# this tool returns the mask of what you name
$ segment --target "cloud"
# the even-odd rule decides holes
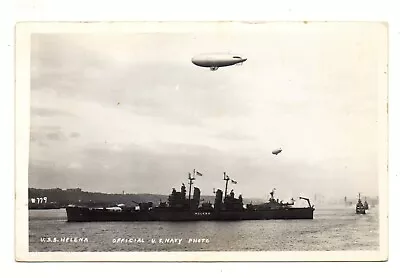
[[[296,192],[300,190],[335,192],[356,191],[359,186],[375,193],[377,188],[375,168],[378,149],[377,99],[378,75],[376,71],[384,44],[374,29],[350,24],[340,28],[334,24],[290,25],[264,25],[261,33],[259,24],[247,33],[220,31],[192,33],[164,33],[127,35],[109,34],[36,34],[32,36],[30,181],[44,186],[61,185],[75,188],[77,183],[88,190],[112,192],[125,190],[130,191],[164,193],[186,179],[187,171],[197,168],[207,174],[196,182],[207,192],[222,185],[221,175],[226,170],[239,181],[237,189],[249,197],[268,192],[274,186],[285,192]],[[190,60],[194,54],[227,50],[245,54],[249,60],[241,67],[226,67],[213,72],[193,65]],[[271,156],[271,150],[281,146],[285,151],[278,157]]]
[[[96,42],[96,38],[88,38],[84,36],[63,36],[37,35],[32,39],[35,41],[32,52],[33,61],[32,71],[38,74],[32,74],[32,91],[62,97],[75,98],[98,102],[111,107],[120,102],[119,109],[127,109],[133,113],[155,117],[180,124],[199,125],[204,118],[214,118],[223,115],[237,116],[246,112],[236,93],[237,82],[227,71],[212,75],[205,69],[198,69],[190,63],[190,55],[182,60],[177,50],[172,50],[177,53],[177,59],[171,59],[171,52],[167,55],[158,52],[155,57],[149,58],[148,51],[140,48],[136,50],[139,56],[130,59],[131,49],[124,49],[125,52],[118,54],[126,54],[129,63],[119,63],[114,59],[107,59],[108,53],[87,50],[88,45],[82,44],[82,40],[91,44]],[[154,37],[149,37],[145,40],[151,42],[158,39]],[[181,40],[181,35],[172,39],[177,42]],[[119,48],[115,45],[111,49]],[[35,99],[35,92],[31,98]],[[117,37],[116,42],[122,39]]]
[[[44,117],[63,116],[73,116],[73,114],[68,112],[50,108],[44,108],[32,107],[31,110],[31,115],[34,116]]]
[[[62,133],[47,133],[46,136],[49,140],[59,141],[63,139],[63,137]]]
[[[241,130],[228,130],[220,132],[216,134],[215,133],[215,137],[222,139],[238,141],[251,141],[255,139],[255,137],[242,133]]]
[[[71,132],[69,136],[72,138],[76,138],[80,137],[80,133],[78,132]]]
[[[42,147],[47,147],[50,143],[52,144],[59,141],[63,141],[63,142],[67,141],[67,137],[59,126],[46,126],[36,127],[35,126],[31,127],[30,137],[31,143],[31,148],[35,147],[35,143]]]
[[[169,144],[151,148],[133,144],[123,146],[107,143],[87,147],[82,154],[62,157],[55,164],[50,161],[46,164],[32,160],[30,164],[31,182],[42,187],[52,187],[56,184],[63,184],[68,187],[73,187],[79,184],[83,189],[96,191],[111,192],[153,193],[168,194],[172,187],[177,187],[183,182],[187,182],[187,173],[195,169],[204,174],[195,181],[195,185],[201,188],[202,194],[211,194],[214,187],[224,189],[223,172],[226,172],[239,183],[234,186],[235,192],[240,193],[247,197],[256,197],[263,198],[272,188],[276,187],[281,195],[295,197],[301,194],[306,194],[310,196],[316,192],[321,192],[335,194],[345,193],[353,183],[363,182],[366,189],[374,185],[376,181],[376,175],[373,164],[369,166],[370,173],[368,181],[362,174],[364,169],[357,166],[358,161],[352,161],[345,158],[337,162],[334,167],[326,167],[331,164],[328,160],[315,164],[305,163],[301,160],[293,161],[283,155],[279,158],[271,155],[255,153],[232,153],[215,149],[202,145]]]

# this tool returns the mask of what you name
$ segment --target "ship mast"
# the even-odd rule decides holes
[[[189,171],[188,177],[189,181],[189,209],[191,209],[191,189],[193,182],[195,179],[196,174],[200,176],[201,176],[203,175],[199,172],[197,172],[194,168],[193,172],[193,176]]]
[[[189,181],[189,209],[191,209],[191,189],[193,182],[194,179],[195,181],[195,172],[193,173],[193,177],[189,171],[188,177]]]
[[[226,181],[225,192],[225,199],[227,196],[227,191],[228,183],[230,179],[228,175],[227,176],[225,171],[224,173],[224,180]]]

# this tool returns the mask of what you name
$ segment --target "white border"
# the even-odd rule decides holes
[[[284,252],[83,252],[43,252],[33,253],[29,251],[27,196],[28,192],[29,131],[30,107],[30,37],[32,33],[95,33],[103,32],[124,33],[137,31],[142,32],[166,32],[186,32],[208,30],[216,23],[192,22],[171,22],[159,23],[155,22],[117,23],[34,23],[19,23],[16,28],[16,145],[16,244],[16,260],[21,261],[382,261],[388,258],[388,234],[387,230],[388,218],[387,153],[387,75],[385,74],[387,61],[383,59],[380,64],[379,95],[379,144],[381,150],[379,160],[380,232],[380,251],[330,251],[312,252],[308,251]],[[255,24],[246,22],[218,22],[218,28],[243,28],[256,33],[259,27],[269,22]]]

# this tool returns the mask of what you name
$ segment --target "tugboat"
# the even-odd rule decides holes
[[[362,202],[360,196],[360,192],[359,194],[358,201],[356,205],[356,214],[366,214],[366,210]]]
[[[193,197],[191,194],[191,189],[196,176],[202,176],[202,174],[194,170],[193,173],[189,173],[189,193],[187,198],[185,184],[182,184],[180,192],[173,188],[167,202],[162,202],[157,206],[153,206],[152,202],[140,203],[132,207],[121,206],[117,209],[103,208],[94,208],[74,206],[70,206],[66,207],[68,222],[114,221],[223,221],[246,220],[290,219],[313,219],[314,206],[312,206],[308,198],[298,197],[308,202],[308,207],[293,207],[294,203],[293,197],[291,202],[284,203],[274,198],[275,189],[270,193],[271,197],[267,202],[259,205],[248,204],[244,207],[242,195],[236,198],[232,188],[229,195],[227,193],[229,181],[233,184],[237,184],[237,181],[233,180],[224,172],[225,190],[225,195],[223,200],[223,191],[219,188],[215,193],[215,201],[213,205],[209,202],[204,202],[200,205],[200,188],[194,187]]]
[[[365,199],[364,206],[365,210],[368,210],[369,209],[369,205],[366,199],[366,196]]]

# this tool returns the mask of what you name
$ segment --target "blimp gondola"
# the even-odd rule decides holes
[[[239,55],[231,54],[199,54],[201,55],[194,56],[192,59],[192,63],[197,66],[202,67],[206,67],[210,69],[211,71],[215,71],[220,67],[224,67],[231,66],[236,64],[239,65],[244,64],[242,63],[248,60],[244,57]]]

